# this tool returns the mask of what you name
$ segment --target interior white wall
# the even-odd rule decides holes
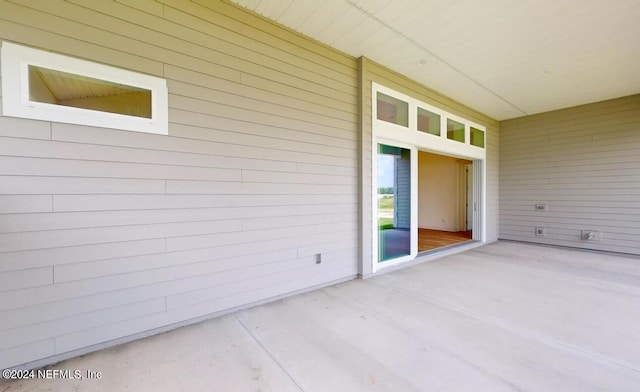
[[[464,179],[460,177],[461,163],[470,162],[446,156],[420,151],[418,155],[418,224],[419,228],[424,228],[448,231],[456,231],[461,230],[460,224],[462,220],[458,211],[463,202],[460,195],[461,183]]]

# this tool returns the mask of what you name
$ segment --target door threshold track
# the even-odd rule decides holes
[[[470,244],[480,242],[475,240],[474,240],[470,240],[453,244],[431,249],[425,251],[419,252],[418,253],[416,257],[420,257],[430,255],[444,251],[449,250],[468,245]]]

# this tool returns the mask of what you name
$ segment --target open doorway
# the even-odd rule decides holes
[[[438,251],[462,242],[473,241],[484,242],[486,227],[486,172],[485,127],[409,96],[372,82],[372,188],[372,272],[414,259],[421,252]]]
[[[418,252],[425,252],[469,241],[473,239],[473,214],[474,210],[473,189],[473,162],[469,160],[431,153],[419,150],[418,155]]]

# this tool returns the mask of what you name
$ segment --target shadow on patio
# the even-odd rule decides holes
[[[130,390],[141,391],[371,391],[637,391],[640,378],[640,265],[637,258],[506,242],[500,242],[439,260],[410,267],[363,281],[359,280],[303,294],[60,363],[50,368],[101,372],[101,380],[29,380],[0,383],[0,391],[40,391],[51,390],[112,391]]]

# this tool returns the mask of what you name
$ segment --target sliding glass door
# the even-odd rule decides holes
[[[378,262],[384,262],[412,254],[412,210],[411,206],[412,170],[412,153],[410,149],[383,144],[377,144],[377,183],[378,187],[377,202],[377,212]]]
[[[439,175],[445,175],[457,188],[446,202],[457,209],[453,216],[443,218],[443,212],[438,210],[431,216],[420,216],[420,224],[425,229],[435,228],[451,230],[472,229],[474,240],[484,241],[486,225],[485,209],[486,199],[486,141],[486,127],[432,105],[379,84],[371,82],[372,145],[372,223],[371,234],[372,272],[414,259],[418,254],[419,198],[418,185],[418,150],[447,157],[454,157],[455,179],[439,165],[433,169]],[[463,159],[465,163],[474,163],[467,179],[467,193],[463,192],[465,184],[460,164]],[[427,185],[421,172],[422,193],[440,188],[431,184]],[[463,208],[466,201],[468,205],[468,211]],[[444,208],[439,202],[435,208]],[[424,222],[431,219],[433,223]]]

